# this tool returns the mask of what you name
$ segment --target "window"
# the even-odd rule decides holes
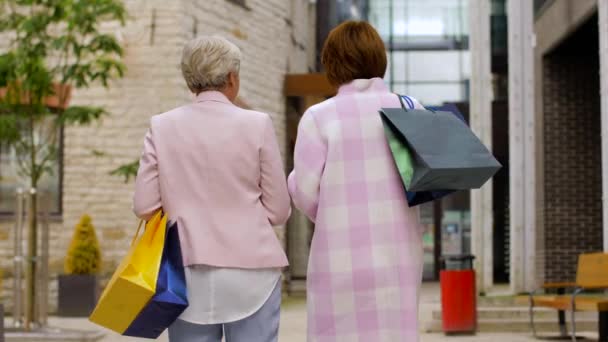
[[[468,100],[467,81],[470,77],[470,51],[448,50],[443,51],[395,51],[389,52],[389,67],[385,78],[394,91],[416,97],[423,105],[440,105],[446,102],[460,102]]]
[[[5,215],[12,215],[15,210],[15,198],[17,188],[27,189],[29,186],[29,179],[20,171],[18,158],[15,149],[7,146],[0,146],[0,216]],[[48,172],[39,180],[38,191],[49,194],[49,210],[51,215],[61,215],[62,163],[62,152],[63,148],[62,139],[62,130],[59,128],[58,141],[58,158],[49,164],[50,173]]]
[[[468,0],[429,0],[425,1],[409,0],[371,0],[369,8],[370,22],[376,27],[387,44],[389,63],[385,79],[393,91],[414,96],[424,105],[440,105],[446,102],[463,102],[468,100],[468,90],[467,83],[470,76],[470,54],[468,50],[468,27],[467,18]]]
[[[426,42],[441,41],[456,41],[465,40],[468,36],[468,27],[465,23],[467,15],[466,13],[468,2],[464,0],[429,0],[425,1],[411,0],[371,0],[369,7],[369,21],[377,28],[384,39],[388,41],[392,33],[394,41],[405,37],[409,41],[422,41]]]

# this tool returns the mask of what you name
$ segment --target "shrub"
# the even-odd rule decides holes
[[[96,274],[100,271],[101,259],[101,255],[99,245],[94,227],[92,224],[90,216],[84,215],[76,226],[72,240],[70,244],[64,266],[65,274],[90,275]]]

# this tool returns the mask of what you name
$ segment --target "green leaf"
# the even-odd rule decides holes
[[[106,152],[94,149],[94,150],[91,151],[92,155],[95,157],[103,157],[107,156],[107,154]]]
[[[110,172],[110,175],[124,177],[124,179],[125,183],[129,182],[130,179],[136,177],[139,167],[139,160],[136,160],[136,161],[126,164],[120,166],[114,170]]]
[[[20,139],[21,135],[21,132],[19,128],[18,119],[15,114],[0,114],[0,144],[6,144],[11,145]]]
[[[16,76],[17,60],[15,54],[12,52],[0,55],[0,87],[6,87],[9,82],[16,80]]]
[[[103,116],[108,114],[106,110],[102,108],[97,107],[77,106],[71,106],[59,115],[57,120],[58,124],[63,125],[86,125],[98,120]]]
[[[93,38],[86,48],[91,51],[102,51],[106,53],[114,53],[121,56],[123,52],[122,48],[113,35],[105,34],[101,34],[94,37]]]
[[[98,80],[105,86],[103,87],[108,87],[108,80],[112,78],[119,77],[123,77],[125,67],[123,63],[115,59],[106,57],[101,57],[97,60],[96,60],[93,68],[91,68],[92,73],[91,74],[92,80]]]

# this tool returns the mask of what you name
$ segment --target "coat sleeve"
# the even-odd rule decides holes
[[[150,129],[145,136],[143,151],[139,163],[139,167],[135,183],[135,192],[133,202],[133,210],[136,216],[142,219],[147,220],[151,218],[158,209],[162,208],[160,189],[158,167],[158,162],[153,138],[152,129]]]
[[[271,119],[267,116],[265,121],[264,132],[264,139],[260,154],[260,173],[261,201],[266,211],[269,222],[275,226],[282,225],[286,223],[291,213],[291,205],[286,182],[285,172],[277,140]]]
[[[319,200],[321,180],[326,161],[327,153],[327,143],[323,138],[311,110],[309,110],[303,116],[299,124],[294,154],[294,169],[290,175],[288,181],[289,190],[296,207],[306,215],[311,221],[315,222],[317,214]]]

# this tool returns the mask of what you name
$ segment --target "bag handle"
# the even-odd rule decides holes
[[[410,110],[415,108],[413,101],[407,96],[403,96],[398,94],[396,94],[400,102],[402,109],[406,110],[407,112],[408,108],[407,108],[408,106]],[[404,102],[404,98],[408,105],[407,107],[406,106]]]
[[[132,246],[134,245],[138,237],[141,230],[141,228],[144,222],[144,220],[140,220],[138,226],[136,233],[132,240],[131,245]]]
[[[140,220],[138,226],[136,233],[131,243],[131,247],[135,243],[138,237],[141,230],[142,225],[144,225],[144,220]],[[163,212],[161,208],[161,218],[165,215],[164,210]]]
[[[407,111],[407,109],[403,101],[403,99],[401,95],[397,94],[396,94],[398,98],[402,108],[403,109],[406,111]]]
[[[408,105],[409,109],[415,109],[415,106],[413,101],[412,100],[409,96],[396,94],[399,99],[402,109],[403,109],[408,112],[408,108],[406,107],[404,103],[404,98]],[[436,113],[436,111],[432,109],[426,109],[429,111],[433,113]]]

